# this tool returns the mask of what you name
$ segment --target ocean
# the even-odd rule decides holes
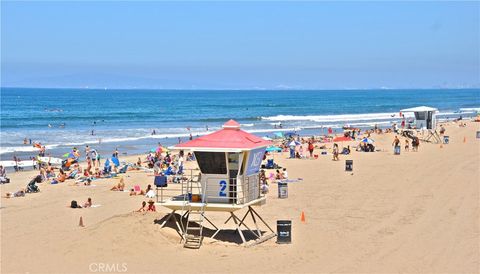
[[[404,90],[187,90],[136,90],[17,88],[1,88],[1,95],[0,158],[10,160],[14,154],[23,158],[36,155],[37,149],[30,145],[23,145],[24,138],[46,145],[47,153],[53,156],[60,156],[77,146],[82,149],[87,144],[99,150],[101,154],[110,154],[117,147],[121,153],[144,153],[157,146],[158,142],[166,146],[188,140],[190,132],[195,138],[220,128],[223,123],[230,119],[234,119],[241,123],[243,129],[261,136],[271,136],[276,132],[298,132],[302,135],[323,134],[326,128],[330,127],[340,132],[343,125],[365,128],[371,128],[376,124],[381,127],[389,127],[394,122],[398,122],[400,109],[424,105],[439,108],[441,119],[452,119],[460,116],[471,117],[480,109],[480,89]]]

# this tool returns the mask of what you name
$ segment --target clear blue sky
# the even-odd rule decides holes
[[[102,2],[1,2],[1,60],[2,86],[145,88],[315,88],[330,89],[386,87],[393,88],[468,87],[480,87],[480,2],[304,2],[300,3],[292,2]]]

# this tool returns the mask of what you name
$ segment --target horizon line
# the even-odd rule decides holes
[[[82,90],[114,90],[138,90],[161,91],[183,90],[198,91],[268,91],[344,91],[367,90],[376,90],[380,91],[397,90],[469,90],[480,89],[480,86],[466,87],[410,87],[406,88],[386,87],[357,88],[287,88],[274,88],[276,87],[268,88],[262,88],[258,87],[248,88],[140,88],[136,87],[124,88],[95,87],[50,87],[6,86],[0,86],[0,89],[59,89]]]

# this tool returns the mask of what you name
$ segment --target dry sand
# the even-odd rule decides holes
[[[272,184],[266,205],[256,209],[272,227],[276,227],[276,219],[292,219],[293,243],[279,246],[273,239],[248,249],[237,244],[241,239],[232,231],[225,231],[218,236],[225,241],[215,241],[207,238],[200,250],[183,249],[172,226],[160,229],[158,223],[170,210],[157,206],[158,213],[131,213],[140,206],[143,197],[131,197],[125,192],[115,192],[108,190],[118,179],[95,181],[92,187],[40,184],[41,192],[21,198],[1,199],[1,273],[77,273],[104,272],[151,273],[324,273],[328,272],[363,273],[479,273],[480,244],[479,225],[480,139],[475,139],[475,132],[480,129],[480,123],[469,123],[465,129],[453,124],[447,126],[447,133],[451,138],[450,144],[442,146],[422,143],[419,152],[402,152],[398,157],[392,154],[391,144],[394,134],[373,135],[377,146],[385,151],[373,153],[353,152],[352,156],[341,156],[339,163],[332,161],[330,155],[321,157],[317,160],[290,160],[285,153],[275,158],[281,165],[287,167],[290,178],[302,177],[303,181],[289,184],[289,199],[277,199],[277,185]],[[36,172],[26,171],[10,175],[12,183],[1,186],[2,197],[6,191],[15,191],[24,186]],[[154,180],[144,172],[128,172],[125,177],[127,188],[139,183],[143,188]],[[71,209],[67,207],[72,199],[83,202],[89,197],[101,207],[85,209]],[[229,216],[225,213],[209,213],[208,217],[220,225]],[[354,173],[344,171],[344,159],[354,159]],[[305,211],[306,223],[300,222],[300,213]],[[80,215],[84,219],[85,227],[78,227]]]

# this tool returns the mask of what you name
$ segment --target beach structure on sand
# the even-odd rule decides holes
[[[244,245],[247,241],[242,231],[242,226],[255,236],[255,244],[276,236],[274,232],[262,218],[252,207],[264,205],[267,198],[262,195],[260,189],[259,174],[260,168],[266,148],[271,142],[246,132],[240,129],[240,124],[232,119],[224,124],[223,129],[187,142],[176,145],[174,149],[187,150],[193,151],[200,170],[198,175],[183,181],[181,194],[159,204],[172,210],[161,226],[162,228],[169,219],[174,218],[185,247],[192,248],[200,248],[203,238],[203,227],[206,221],[215,228],[215,232],[210,238],[215,237],[221,230],[207,218],[206,212],[226,212],[230,215],[226,222],[233,221]],[[257,219],[269,229],[271,233],[263,234],[258,225]],[[245,222],[248,216],[250,216],[256,229],[250,229]],[[241,219],[234,213],[243,209],[248,209]],[[182,212],[179,221],[175,214],[176,210]]]
[[[420,106],[418,107],[410,108],[406,109],[402,109],[401,112],[407,113],[409,112],[413,112],[415,117],[415,129],[428,130],[428,136],[424,140],[424,141],[437,143],[441,142],[440,136],[436,130],[436,116],[439,109],[425,106]]]

